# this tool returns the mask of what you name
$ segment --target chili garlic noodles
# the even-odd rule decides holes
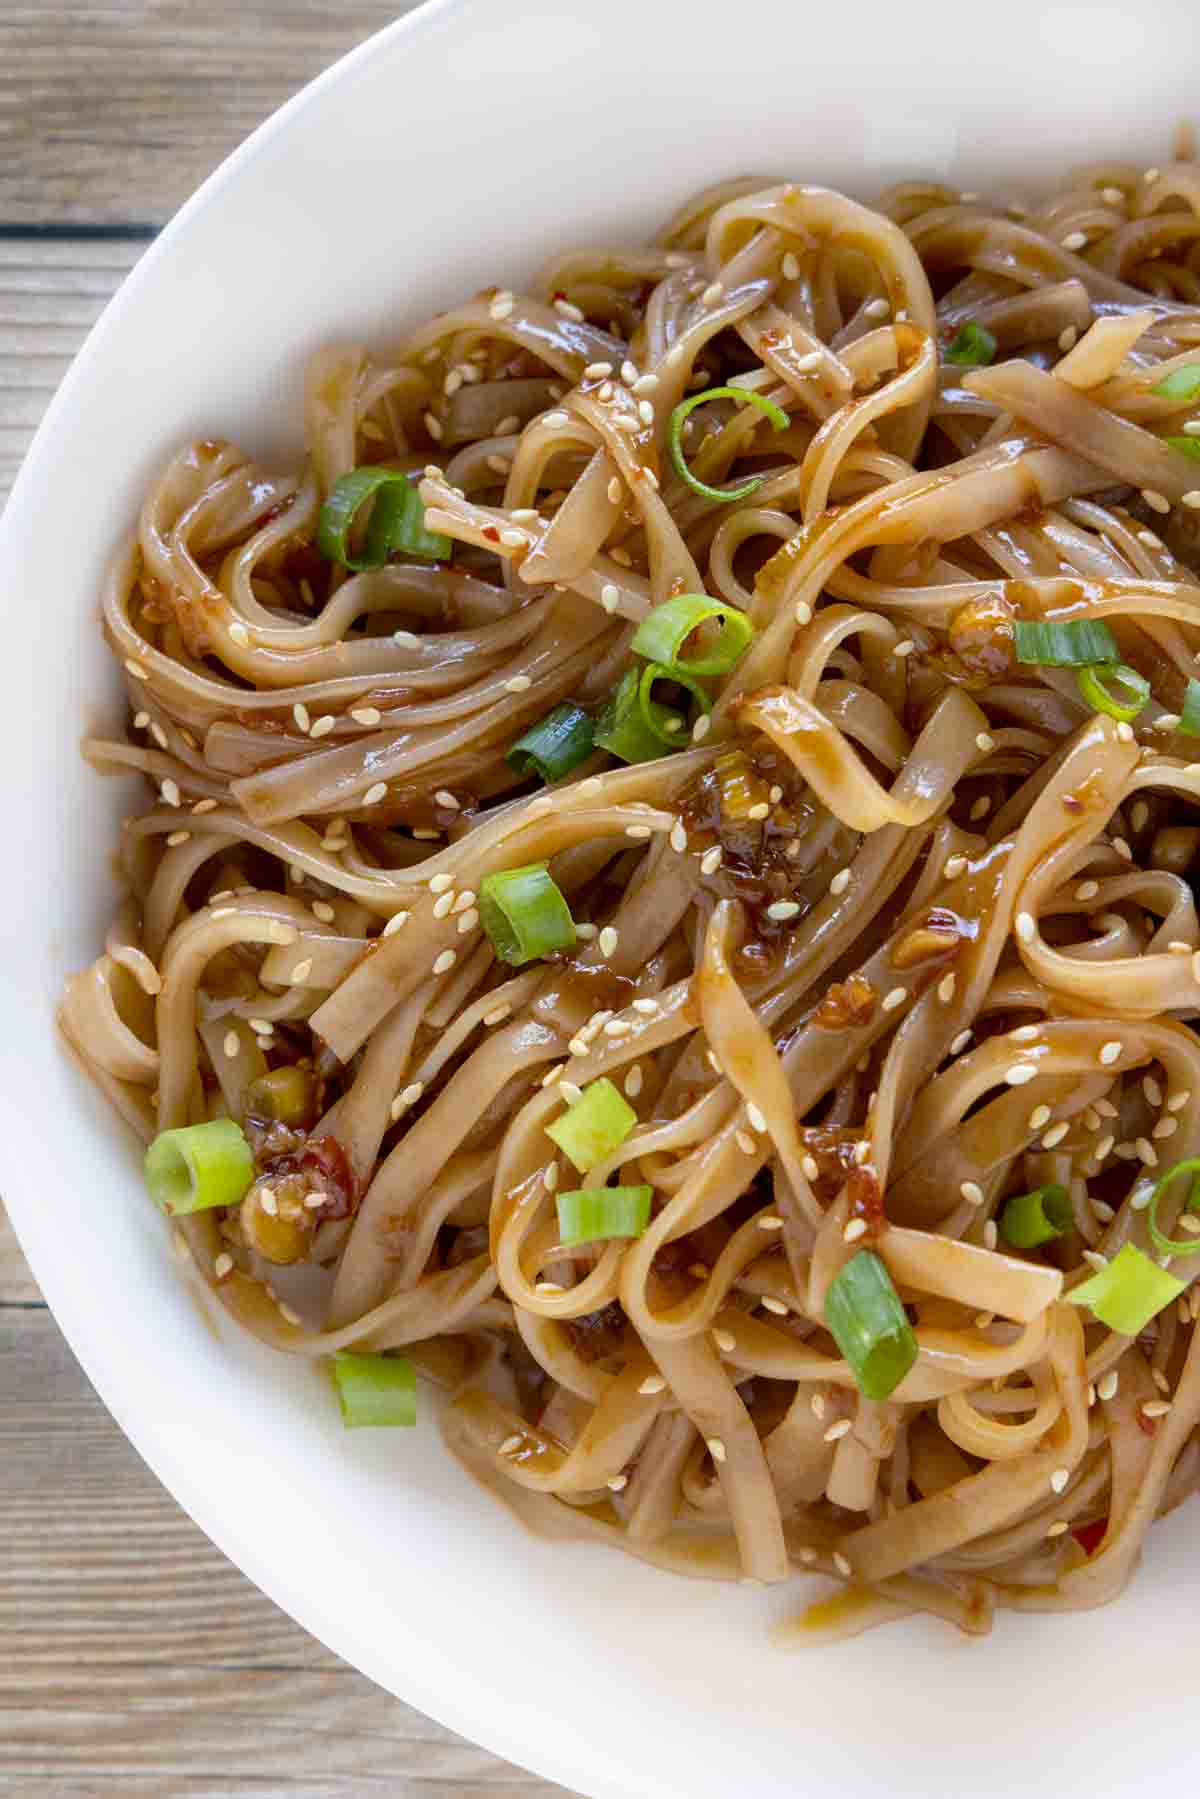
[[[649,248],[571,248],[524,293],[488,288],[417,329],[391,354],[331,347],[308,370],[303,467],[272,474],[228,442],[190,442],[162,470],[103,593],[103,627],[129,696],[126,729],[85,749],[100,772],[143,775],[150,794],[121,835],[125,892],[98,960],[68,982],[61,1019],[74,1051],[150,1149],[146,1177],[198,1271],[241,1324],[285,1353],[329,1359],[349,1424],[410,1421],[414,1369],[450,1391],[442,1426],[460,1457],[539,1528],[589,1535],[671,1568],[771,1583],[808,1569],[846,1584],[807,1624],[829,1634],[924,1610],[979,1633],[998,1605],[1033,1611],[1098,1605],[1130,1579],[1150,1527],[1200,1481],[1200,1212],[1192,1208],[1200,1136],[1200,932],[1192,883],[1200,852],[1200,171],[1186,160],[1158,171],[1098,163],[1030,210],[916,182],[866,206],[819,187],[735,179],[696,196]]]

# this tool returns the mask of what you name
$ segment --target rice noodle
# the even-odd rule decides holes
[[[650,248],[582,247],[560,256],[526,295],[490,288],[419,327],[388,357],[341,345],[313,358],[305,390],[306,463],[276,476],[227,443],[185,444],[159,476],[102,593],[102,621],[130,702],[125,730],[84,746],[98,772],[144,777],[150,795],[121,837],[125,893],[97,960],[67,981],[60,1018],[72,1051],[139,1136],[229,1113],[254,1133],[259,1178],[243,1205],[181,1222],[191,1256],[219,1302],[265,1343],[303,1357],[400,1349],[452,1394],[443,1428],[460,1458],[539,1529],[594,1538],[682,1572],[776,1582],[809,1571],[847,1584],[800,1627],[818,1641],[926,1610],[978,1633],[998,1606],[1030,1611],[1101,1604],[1128,1583],[1153,1522],[1200,1482],[1200,1247],[1171,1261],[1186,1290],[1133,1341],[1065,1302],[1090,1265],[1148,1239],[1147,1174],[1200,1152],[1200,929],[1193,890],[1200,836],[1200,765],[1177,726],[1200,651],[1200,469],[1170,438],[1200,443],[1200,399],[1162,381],[1200,363],[1200,176],[1182,161],[1143,184],[1138,170],[1096,164],[1020,222],[938,185],[911,182],[869,207],[818,187],[734,180],[695,197]],[[754,638],[679,751],[625,767],[600,751],[544,790],[504,759],[515,738],[566,699],[595,713],[630,661],[633,626],[679,592],[710,592],[747,615]],[[622,1086],[638,1122],[585,1180],[646,1186],[652,1215],[639,1239],[561,1243],[555,1191],[580,1182],[545,1129],[597,1077]],[[340,477],[368,463],[411,476],[450,558],[344,570],[316,552],[319,513]],[[913,1322],[917,1360],[885,1402],[865,1398],[825,1323],[830,1284],[864,1247],[878,1254]],[[1071,669],[1018,661],[1013,620],[1105,623],[1153,696],[1131,725],[1092,710]],[[582,929],[575,950],[512,970],[496,957],[478,906],[487,876],[545,862]],[[1052,1181],[1067,1190],[1071,1224],[1040,1250],[1017,1250],[997,1231],[1008,1198]],[[281,1137],[253,1113],[264,1074],[299,1069],[309,1111]],[[686,395],[731,382],[784,410],[785,429],[726,396],[692,410],[676,466],[668,421]],[[965,324],[992,334],[996,360],[966,370],[944,351]]]

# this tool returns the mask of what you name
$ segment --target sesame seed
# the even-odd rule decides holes
[[[979,1206],[984,1203],[985,1197],[982,1187],[976,1182],[967,1180],[960,1184],[959,1191],[962,1198],[972,1206]]]
[[[640,840],[648,839],[653,834],[651,826],[641,825],[630,825],[625,827],[625,835],[631,839]]]
[[[234,1265],[232,1256],[223,1252],[214,1259],[213,1266],[213,1273],[217,1279],[223,1279],[233,1271]]]
[[[1170,1384],[1165,1374],[1161,1368],[1153,1368],[1151,1372],[1154,1383],[1161,1393],[1168,1394],[1170,1391]]]
[[[512,293],[507,290],[503,290],[494,297],[489,307],[490,316],[493,320],[501,321],[507,318],[513,310],[514,300]]]
[[[1069,1522],[1065,1520],[1055,1521],[1047,1530],[1046,1535],[1048,1539],[1056,1538],[1066,1534],[1070,1528]]]
[[[218,801],[211,798],[205,798],[195,802],[190,808],[193,815],[202,815],[214,811],[218,808]]]
[[[1186,491],[1182,496],[1182,504],[1189,509],[1200,509],[1200,489]]]
[[[711,1338],[714,1345],[722,1354],[732,1354],[736,1349],[736,1339],[733,1334],[725,1330],[715,1329],[711,1332]]]
[[[623,1037],[629,1034],[633,1028],[632,1023],[626,1020],[613,1019],[602,1026],[605,1035],[615,1039]]]
[[[797,601],[794,611],[795,622],[799,626],[805,626],[810,623],[813,615],[812,607],[807,601]]]
[[[863,307],[863,311],[866,316],[879,319],[889,316],[891,309],[889,302],[884,297],[876,297],[867,302]]]
[[[179,787],[173,779],[166,779],[161,783],[160,792],[162,798],[165,803],[173,807],[178,807],[181,803],[181,797]]]
[[[843,1232],[843,1240],[847,1243],[851,1243],[866,1235],[868,1226],[864,1219],[858,1218],[849,1221]]]
[[[577,922],[575,928],[577,937],[580,941],[587,942],[594,941],[598,934],[598,928],[595,924],[585,921]]]
[[[278,1216],[277,1196],[269,1186],[261,1186],[259,1190],[259,1198],[262,1210],[269,1216]]]
[[[384,799],[387,793],[387,783],[378,781],[367,789],[362,798],[362,805],[367,806],[375,805]]]
[[[794,365],[797,371],[804,372],[817,368],[823,363],[823,355],[821,351],[812,351],[798,358]]]
[[[235,621],[228,627],[228,633],[233,642],[243,647],[248,646],[250,641],[249,633],[245,625],[239,621]]]
[[[641,399],[638,403],[638,416],[642,423],[649,425],[654,422],[655,414],[653,405],[648,399]]]
[[[602,608],[610,615],[616,611],[620,600],[620,591],[614,584],[606,583],[601,588],[600,601]]]
[[[527,691],[532,685],[531,676],[520,674],[510,678],[504,683],[504,687],[507,692],[516,693]]]
[[[520,425],[519,415],[511,414],[501,419],[496,426],[496,436],[506,436],[518,432]]]
[[[1145,488],[1141,490],[1143,500],[1153,510],[1164,515],[1170,511],[1170,502],[1160,491]]]
[[[735,1142],[738,1149],[747,1156],[756,1156],[758,1152],[754,1138],[749,1132],[740,1129],[735,1132]]]
[[[814,1393],[810,1399],[810,1407],[816,1419],[823,1419],[826,1413],[827,1406],[825,1397],[819,1393]]]
[[[295,965],[290,976],[291,984],[302,985],[312,972],[313,962],[312,958],[305,958]]]
[[[700,296],[701,302],[706,307],[716,305],[724,296],[724,289],[720,281],[714,281],[705,288]]]
[[[1165,1102],[1167,1110],[1171,1112],[1176,1112],[1184,1108],[1191,1098],[1191,1090],[1178,1090],[1168,1095]]]
[[[801,1160],[801,1168],[806,1178],[811,1182],[816,1181],[820,1174],[819,1164],[811,1154],[805,1154]]]
[[[1010,1066],[1006,1071],[1004,1077],[1006,1083],[1012,1086],[1022,1085],[1033,1079],[1038,1071],[1036,1065],[1027,1063],[1017,1063]]]
[[[1164,1117],[1157,1121],[1151,1133],[1152,1139],[1157,1140],[1165,1139],[1175,1134],[1179,1127],[1179,1120],[1173,1117]]]
[[[1137,1155],[1144,1165],[1153,1167],[1158,1165],[1158,1157],[1149,1140],[1144,1136],[1139,1136],[1136,1140],[1134,1147]]]
[[[1083,249],[1088,241],[1086,233],[1079,229],[1068,234],[1062,241],[1062,247],[1066,250],[1074,252]]]
[[[702,874],[708,876],[714,874],[721,867],[722,851],[718,844],[705,852],[700,861],[700,869]]]
[[[1119,1382],[1119,1375],[1118,1370],[1114,1368],[1103,1375],[1097,1384],[1097,1393],[1099,1398],[1104,1401],[1109,1401],[1114,1398],[1118,1390]]]
[[[782,922],[795,917],[800,911],[799,903],[792,901],[776,901],[767,907],[766,915],[773,920]]]
[[[847,1579],[851,1577],[853,1572],[852,1565],[846,1556],[840,1552],[835,1552],[832,1559],[834,1567],[838,1573]]]
[[[410,917],[410,912],[402,910],[393,915],[386,923],[381,934],[386,937],[394,934],[403,927]]]
[[[451,892],[445,892],[435,902],[433,908],[434,918],[441,919],[448,915],[454,902],[455,895]]]
[[[644,1379],[638,1388],[638,1394],[645,1396],[653,1396],[665,1391],[667,1384],[666,1380],[660,1375],[654,1374]]]
[[[455,964],[457,957],[455,950],[448,949],[439,953],[432,966],[432,972],[436,975],[441,975],[449,971]]]
[[[748,818],[759,823],[768,817],[770,809],[766,802],[759,802],[750,807],[747,814]]]
[[[789,251],[782,257],[781,270],[784,278],[788,280],[795,280],[799,278],[800,268],[798,260],[794,254]]]
[[[995,741],[989,732],[978,732],[975,739],[977,748],[984,753],[988,753],[995,748]]]
[[[1046,1132],[1042,1140],[1041,1147],[1046,1150],[1054,1149],[1068,1134],[1069,1126],[1067,1122],[1059,1122]]]
[[[852,1421],[848,1418],[843,1418],[830,1425],[824,1433],[824,1442],[832,1443],[837,1441],[849,1434],[852,1428]]]
[[[443,435],[443,426],[431,411],[426,411],[424,415],[424,424],[429,434],[435,442],[440,441]]]
[[[1089,1249],[1081,1252],[1082,1259],[1098,1272],[1108,1268],[1107,1258],[1099,1252]]]
[[[465,935],[474,930],[479,923],[479,912],[473,908],[459,916],[457,930],[459,935]]]
[[[956,988],[956,976],[953,972],[949,972],[941,980],[938,985],[937,992],[940,1001],[945,1004],[949,1004],[953,1000]]]
[[[770,1232],[781,1230],[783,1226],[783,1220],[779,1215],[771,1212],[764,1212],[757,1221],[757,1228]]]
[[[708,1437],[705,1442],[714,1463],[724,1463],[726,1459],[726,1448],[724,1442],[719,1437]]]
[[[1036,922],[1030,913],[1023,911],[1017,914],[1015,921],[1015,929],[1017,937],[1023,942],[1027,943],[1032,941],[1036,934]]]
[[[635,998],[632,1003],[633,1009],[644,1015],[649,1016],[657,1015],[660,1008],[658,1001],[652,998]]]
[[[681,820],[677,820],[670,833],[669,840],[671,849],[681,855],[686,852],[688,843],[687,831]]]
[[[773,1296],[767,1295],[762,1298],[760,1303],[764,1309],[773,1314],[787,1316],[788,1308],[784,1302]]]
[[[1152,1400],[1144,1403],[1140,1408],[1142,1415],[1148,1419],[1156,1419],[1167,1415],[1172,1409],[1169,1401],[1163,1400]]]
[[[711,728],[711,717],[707,714],[701,714],[693,726],[691,735],[694,742],[698,742],[708,735]]]
[[[831,878],[829,889],[831,894],[839,895],[845,891],[850,882],[850,872],[849,868],[842,868]]]
[[[503,528],[499,534],[499,541],[503,546],[513,548],[522,547],[526,542],[525,532],[517,528]]]
[[[1099,1052],[1098,1060],[1103,1065],[1108,1066],[1118,1060],[1122,1053],[1123,1045],[1119,1040],[1112,1040],[1103,1044]]]
[[[191,832],[186,830],[178,830],[167,834],[166,843],[168,847],[177,847],[191,840]]]
[[[567,1104],[572,1107],[583,1098],[583,1090],[574,1082],[564,1077],[558,1084],[560,1093]]]
[[[225,1035],[223,1041],[223,1052],[227,1059],[236,1058],[239,1052],[240,1044],[239,1036],[235,1030],[230,1030]]]
[[[521,1446],[524,1438],[518,1433],[514,1433],[506,1438],[500,1445],[497,1453],[502,1456],[512,1456]]]
[[[1039,1105],[1030,1114],[1027,1122],[1029,1130],[1036,1132],[1042,1129],[1051,1119],[1051,1109],[1045,1105]]]
[[[451,810],[460,810],[460,801],[446,789],[440,789],[435,792],[434,798],[438,805]]]
[[[607,361],[598,361],[587,365],[584,370],[584,378],[598,380],[610,376],[612,372],[612,363]]]
[[[421,640],[417,634],[407,630],[398,630],[392,634],[393,640],[398,646],[415,649],[420,647]]]
[[[1094,1161],[1098,1164],[1106,1160],[1113,1150],[1115,1139],[1112,1134],[1107,1134],[1098,1140],[1092,1153]]]
[[[1135,736],[1132,726],[1127,722],[1123,720],[1117,722],[1116,731],[1118,739],[1124,742],[1134,742]],[[1120,853],[1128,855],[1128,859],[1132,860],[1132,852],[1127,848]],[[1114,840],[1114,848],[1117,841],[1123,842],[1124,840]]]
[[[902,987],[895,987],[887,993],[882,1002],[882,1010],[886,1012],[893,1010],[904,1004],[908,996],[907,990]]]
[[[747,1117],[751,1127],[754,1131],[761,1134],[767,1131],[767,1121],[760,1107],[753,1102],[747,1102]]]
[[[613,954],[618,946],[619,936],[618,931],[610,925],[605,927],[599,932],[598,947],[602,955],[607,958]]]
[[[554,410],[544,414],[542,422],[545,426],[556,429],[566,426],[569,422],[568,414],[562,410]]]

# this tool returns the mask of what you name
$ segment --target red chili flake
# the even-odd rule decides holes
[[[1153,1438],[1157,1432],[1157,1418],[1147,1418],[1139,1406],[1136,1415],[1137,1424],[1144,1434]]]
[[[356,1183],[344,1148],[336,1137],[328,1136],[308,1139],[298,1159],[301,1170],[316,1172],[322,1177],[328,1197],[320,1212],[321,1219],[335,1219],[347,1217],[355,1210],[357,1202]]]
[[[1107,1532],[1109,1520],[1104,1518],[1075,1528],[1071,1532],[1088,1557],[1093,1556]]]
[[[498,543],[500,540],[500,535],[499,531],[495,526],[487,525],[482,528],[482,535],[490,541]]]

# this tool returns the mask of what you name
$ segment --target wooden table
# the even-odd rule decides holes
[[[251,1799],[364,1799],[369,1792],[408,1799],[548,1799],[562,1791],[506,1765],[375,1688],[290,1621],[224,1559],[158,1484],[101,1406],[47,1311],[0,1212],[0,1793],[27,1799]],[[84,333],[157,228],[233,145],[314,73],[404,9],[403,3],[212,0],[37,0],[27,6],[0,1],[0,504],[7,493],[29,437]]]

